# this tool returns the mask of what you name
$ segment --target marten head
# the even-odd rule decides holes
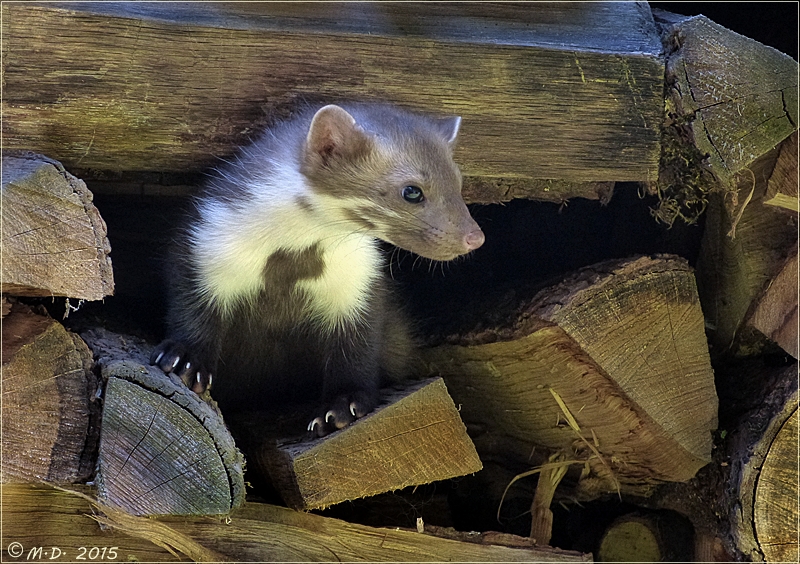
[[[337,105],[327,105],[315,113],[308,129],[301,157],[301,169],[315,195],[356,229],[432,260],[449,260],[481,247],[485,236],[471,216],[461,196],[462,176],[452,157],[461,117],[434,118],[408,112],[386,105],[346,105],[347,109]]]

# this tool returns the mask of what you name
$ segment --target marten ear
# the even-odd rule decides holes
[[[437,118],[433,120],[437,129],[452,150],[453,148],[454,150],[461,122],[461,116],[451,116],[453,117],[441,118]]]
[[[372,148],[370,135],[362,129],[348,112],[336,105],[328,105],[317,111],[313,118],[307,135],[305,153],[306,164],[313,167],[326,165],[333,158],[356,158],[364,155]]]

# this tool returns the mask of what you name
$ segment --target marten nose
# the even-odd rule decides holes
[[[464,240],[464,244],[468,251],[471,251],[481,247],[485,240],[484,233],[479,228],[472,231],[465,235]]]

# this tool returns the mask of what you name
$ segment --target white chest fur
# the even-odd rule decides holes
[[[241,207],[214,201],[203,202],[200,207],[201,219],[192,234],[193,255],[199,276],[199,288],[204,299],[224,315],[232,311],[234,305],[257,298],[265,286],[264,266],[275,252],[301,253],[314,246],[324,264],[320,276],[299,279],[292,291],[301,291],[306,299],[305,316],[316,321],[324,328],[331,329],[354,320],[364,311],[372,287],[381,275],[382,258],[375,240],[347,222],[330,202],[319,202],[312,213],[297,205],[295,199],[287,200],[284,192],[282,200],[255,198],[251,206]]]

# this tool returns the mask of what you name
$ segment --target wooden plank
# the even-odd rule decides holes
[[[13,295],[46,297],[63,296],[89,300],[99,300],[113,293],[114,285],[109,243],[106,234],[106,226],[92,201],[92,196],[84,182],[66,172],[62,164],[39,154],[4,152],[2,163],[2,234],[0,238],[0,251],[3,255],[1,279],[2,291]]]
[[[276,444],[249,445],[248,451],[254,453],[252,464],[264,468],[288,505],[296,509],[320,509],[341,502],[470,474],[482,470],[481,462],[442,380],[438,378],[417,383],[383,397],[382,404],[377,410],[344,429],[321,439],[311,441],[301,438]],[[250,432],[251,438],[269,436],[271,430],[262,426]]]
[[[341,18],[342,5],[326,7],[266,3],[234,14],[226,5],[80,4],[59,5],[3,4],[4,72],[4,142],[7,147],[35,148],[60,159],[66,166],[109,171],[193,171],[213,165],[276,116],[287,115],[300,99],[362,98],[379,99],[434,112],[462,115],[464,124],[456,158],[467,176],[565,180],[579,182],[656,179],[660,149],[659,134],[663,110],[663,65],[660,41],[646,3],[555,3],[531,7],[517,4],[459,6],[356,3],[343,8],[354,18]]]
[[[189,390],[178,378],[148,365],[146,343],[133,337],[119,335],[100,329],[90,329],[82,332],[93,351],[106,385],[99,453],[97,484],[101,500],[134,515],[173,514],[226,514],[244,501],[243,457],[236,448],[215,404],[208,403]]]
[[[434,561],[485,562],[592,562],[592,555],[543,547],[531,547],[529,540],[511,535],[470,535],[472,542],[442,538],[429,534],[395,528],[373,528],[266,504],[248,503],[225,519],[209,517],[163,517],[158,519],[135,517],[101,507],[99,512],[83,497],[41,486],[11,485],[2,490],[4,540],[20,542],[25,551],[34,546],[61,547],[64,558],[75,559],[81,546],[116,547],[117,560],[160,561],[178,560],[179,555],[195,561],[323,562],[332,561],[355,562],[411,562]],[[95,515],[112,529],[102,530],[90,515]],[[507,545],[488,543],[489,539],[506,541]],[[91,495],[92,490],[81,489]]]
[[[670,28],[667,41],[677,48],[668,56],[667,81],[673,84],[672,97],[677,103],[678,114],[688,120],[693,134],[693,140],[700,153],[707,154],[713,172],[727,185],[734,180],[734,176],[794,132],[798,126],[798,64],[790,56],[726,29],[703,16],[685,18],[668,14],[659,14],[659,19]]]
[[[95,513],[95,508],[88,500],[43,484],[4,484],[1,491],[2,507],[3,549],[2,554],[3,560],[43,561],[47,559],[76,562],[82,557],[89,561],[89,549],[96,546],[98,550],[106,549],[102,560],[128,562],[160,562],[181,561],[179,557],[147,540],[108,529],[103,530],[92,517]],[[85,486],[74,485],[69,488],[93,495],[94,490]],[[43,549],[37,559],[39,548]]]
[[[47,315],[37,314],[22,304],[14,303],[2,323],[2,387],[3,391],[2,414],[3,436],[2,478],[4,482],[28,481],[35,482],[72,483],[89,479],[94,472],[97,450],[97,433],[99,426],[99,403],[94,396],[98,383],[92,372],[92,355],[83,341]]]
[[[669,256],[602,263],[575,273],[560,284],[493,313],[492,319],[509,319],[498,326],[484,327],[447,337],[449,343],[425,351],[425,359],[433,373],[442,373],[468,427],[472,429],[480,456],[524,463],[533,451],[562,452],[574,462],[587,464],[592,473],[582,478],[573,494],[592,498],[609,491],[643,491],[655,481],[686,481],[711,459],[711,432],[716,426],[717,400],[704,332],[703,318],[692,272],[684,260]],[[572,414],[580,430],[567,423],[566,410]],[[596,456],[589,444],[594,445],[601,456]]]

